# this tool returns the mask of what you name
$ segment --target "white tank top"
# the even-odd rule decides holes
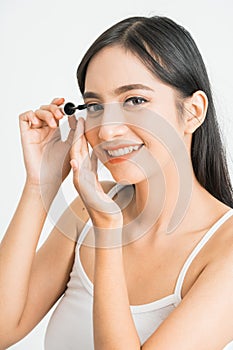
[[[86,274],[80,260],[80,247],[85,237],[91,226],[90,218],[82,230],[76,246],[75,259],[66,292],[60,300],[49,322],[46,333],[45,340],[45,350],[75,350],[79,349],[86,350],[94,350],[92,309],[93,303],[93,285]],[[176,307],[181,302],[181,292],[183,283],[186,273],[194,259],[202,248],[218,229],[229,217],[233,215],[233,208],[226,213],[213,225],[199,242],[188,257],[183,266],[177,279],[174,293],[163,298],[147,304],[130,306],[132,316],[142,345]],[[111,198],[116,194],[115,185],[108,194]],[[233,350],[233,341],[224,348],[224,350]],[[117,185],[118,191],[124,187]]]

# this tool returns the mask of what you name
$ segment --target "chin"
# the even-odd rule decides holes
[[[134,166],[131,164],[116,166],[113,167],[106,164],[107,165],[105,165],[110,172],[114,180],[118,183],[124,185],[131,185],[146,181],[148,180],[148,176],[142,171],[144,169],[139,169],[138,167]]]

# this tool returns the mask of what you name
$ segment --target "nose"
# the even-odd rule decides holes
[[[128,130],[128,128],[126,124],[125,123],[124,116],[121,110],[114,104],[109,104],[111,105],[105,106],[104,110],[99,127],[99,133],[98,135],[101,140],[105,141],[109,141],[111,140],[122,136],[125,135]]]
[[[99,135],[98,135],[101,140],[108,141],[119,137],[125,134],[127,129],[126,125],[123,125],[125,124],[114,122],[116,123],[111,123],[107,122],[109,123],[101,123],[101,125],[99,129]]]

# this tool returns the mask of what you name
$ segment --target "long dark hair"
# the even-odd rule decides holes
[[[191,154],[192,164],[196,178],[203,187],[216,198],[227,205],[233,208],[233,192],[224,149],[218,124],[209,80],[204,62],[198,49],[194,41],[188,31],[167,17],[154,16],[152,17],[132,17],[125,19],[114,25],[97,38],[86,53],[79,66],[77,72],[77,77],[80,90],[83,95],[85,87],[85,78],[88,65],[93,56],[103,48],[113,45],[119,45],[136,55],[151,72],[162,81],[177,89],[183,98],[193,95],[195,91],[200,90],[204,91],[208,98],[208,108],[205,120],[196,130],[192,135]]]

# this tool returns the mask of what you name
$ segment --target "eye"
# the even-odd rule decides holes
[[[135,106],[139,106],[147,102],[148,102],[145,98],[134,96],[136,97],[131,97],[127,99],[124,103],[124,106],[131,107]]]
[[[98,114],[103,111],[104,108],[102,104],[94,103],[87,103],[86,106],[87,113],[90,115],[94,115]]]

